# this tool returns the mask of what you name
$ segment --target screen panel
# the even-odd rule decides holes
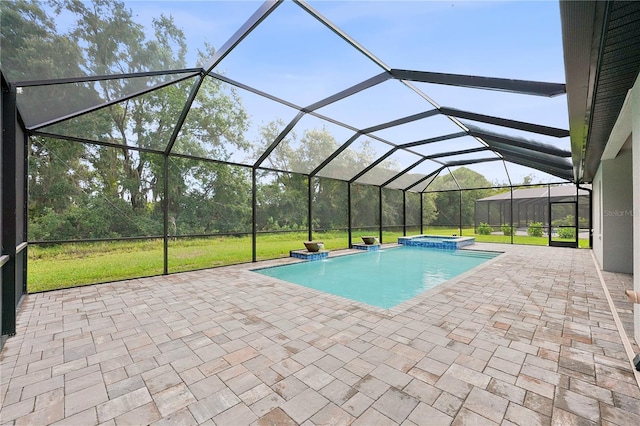
[[[373,163],[378,158],[390,151],[393,147],[390,145],[364,136],[360,136],[338,155],[328,164],[318,172],[319,176],[345,180],[350,180]]]
[[[296,110],[280,103],[212,77],[208,75],[196,96],[171,152],[203,158],[232,162],[240,164],[253,165],[278,135],[297,114]]]
[[[318,113],[325,115],[361,130],[374,126],[381,125],[401,118],[431,110],[433,106],[399,81],[389,80],[338,101],[319,109]]]
[[[214,71],[231,76],[242,83],[287,100],[301,107],[307,106],[380,73],[381,69],[363,55],[359,53],[333,32],[292,2],[283,2],[245,39],[216,67]]]
[[[265,161],[279,169],[308,174],[314,170],[334,152],[339,148],[339,144],[353,135],[354,131],[306,113],[300,120],[284,140],[279,143]]]
[[[42,241],[154,236],[162,235],[163,229],[162,202],[163,198],[163,159],[161,155],[124,149],[45,138],[32,137],[30,141],[29,172],[29,241]]]
[[[188,95],[196,79],[189,79],[136,97],[131,99],[108,106],[62,122],[41,128],[43,132],[95,141],[104,142],[159,151],[165,151],[176,126]]]
[[[408,167],[417,162],[422,157],[403,150],[397,150],[384,160],[375,166],[365,174],[358,178],[356,182],[363,184],[380,185],[397,175]]]

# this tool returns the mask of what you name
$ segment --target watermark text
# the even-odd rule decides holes
[[[636,209],[630,209],[622,210],[624,209],[616,210],[604,209],[603,212],[603,216],[608,217],[631,217],[635,216],[640,215],[640,211]]]

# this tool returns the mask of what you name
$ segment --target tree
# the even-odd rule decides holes
[[[440,226],[455,227],[459,226],[462,218],[463,225],[474,224],[474,209],[475,199],[488,196],[493,193],[493,189],[477,189],[473,191],[475,197],[465,197],[460,191],[452,190],[459,187],[464,189],[469,188],[487,188],[491,187],[491,183],[482,175],[470,169],[464,167],[460,167],[452,172],[443,176],[438,176],[428,188],[434,191],[440,190],[444,192],[434,192],[433,197],[434,205],[437,215],[432,224]]]
[[[109,143],[120,147],[65,142],[33,137],[30,149],[30,223],[30,238],[80,238],[109,235],[157,235],[162,228],[164,158],[162,154],[168,145],[195,79],[170,84],[175,75],[158,75],[148,77],[107,79],[89,84],[62,84],[33,89],[60,100],[59,105],[73,112],[107,103],[112,105],[45,127],[48,132]],[[68,12],[74,19],[67,33],[58,32],[54,20],[35,2],[19,1],[2,3],[2,67],[11,70],[13,79],[41,79],[38,70],[50,78],[87,75],[110,75],[185,68],[187,47],[183,31],[176,27],[171,17],[161,15],[152,19],[152,32],[148,35],[122,1],[98,0],[88,3],[77,0],[50,0],[54,13]],[[234,90],[223,92],[219,80],[206,77],[180,134],[179,143],[195,155],[224,160],[232,149],[247,150],[245,138],[247,116]],[[179,197],[171,206],[198,204],[204,193],[221,201],[225,196],[231,204],[234,191],[246,198],[247,171],[206,164],[197,166],[198,184],[188,183],[189,176],[177,176],[170,187],[170,197]],[[197,217],[224,221],[222,226],[207,224],[204,229],[246,229],[246,205],[242,214],[244,225],[228,223],[238,216],[227,211]],[[45,111],[48,105],[45,101],[39,108],[24,103],[25,109],[44,111],[33,124],[48,120],[61,111]],[[104,226],[84,226],[81,222],[94,223],[93,217],[100,210],[107,229],[100,231]],[[198,52],[202,63],[215,54],[212,46],[205,46],[205,52]],[[66,226],[61,218],[73,221],[77,226]],[[132,96],[142,90],[154,89],[145,94]],[[37,96],[24,96],[34,102],[38,102]],[[189,203],[185,197],[195,197]]]
[[[337,150],[339,145],[329,131],[324,127],[320,129],[310,129],[305,131],[300,138],[295,132],[288,133],[266,159],[264,165],[272,169],[285,171],[291,170],[306,174],[312,171]],[[306,225],[305,210],[299,210],[307,201],[307,185],[306,180],[294,177],[292,173],[281,173],[267,184],[261,184],[259,194],[260,206],[272,205],[271,214],[260,217],[261,221],[270,220],[270,224],[281,225],[295,223],[299,226]],[[311,181],[311,190],[313,210],[312,220],[314,229],[344,229],[348,223],[348,208],[346,183],[328,178],[316,178]],[[352,225],[366,227],[380,225],[378,187],[367,185],[351,185]],[[363,140],[358,151],[347,149],[329,163],[322,171],[323,176],[352,176],[358,171],[363,170],[373,162],[376,156],[369,140]],[[276,139],[286,124],[277,119],[261,128],[261,140],[254,153],[255,158],[259,157]],[[401,167],[393,161],[388,161],[376,168],[374,177],[381,182],[399,173]],[[402,210],[390,204],[384,206],[385,223],[402,224]],[[401,192],[392,191],[390,196],[401,197]],[[298,211],[297,219],[290,217],[293,211]]]
[[[175,26],[171,18],[161,16],[152,20],[154,39],[147,39],[143,27],[134,22],[131,11],[125,8],[124,3],[110,0],[97,0],[87,4],[78,0],[55,0],[57,12],[65,9],[75,15],[75,25],[69,34],[78,46],[84,46],[82,67],[88,75],[108,75],[185,67],[186,44],[183,32]],[[153,192],[158,193],[157,180],[149,175],[150,158],[142,153],[138,155],[124,147],[128,146],[161,149],[165,147],[172,133],[175,121],[170,115],[180,107],[180,99],[170,90],[159,90],[111,106],[102,111],[108,118],[94,116],[102,118],[101,138],[124,145],[119,154],[110,156],[101,170],[105,175],[106,190],[117,189],[117,196],[130,202],[134,211],[143,211]],[[171,77],[159,76],[145,79],[116,79],[99,81],[95,88],[100,98],[108,102],[125,98],[143,87],[162,83]],[[119,169],[122,174],[117,185],[108,185],[113,179],[114,171]]]
[[[70,37],[57,33],[55,22],[42,8],[39,2],[23,0],[0,1],[0,52],[0,64],[4,73],[10,81],[27,80],[34,80],[81,75],[80,62],[81,52],[78,46]],[[59,91],[56,95],[61,95],[63,91]],[[29,98],[23,101],[30,102]]]
[[[403,197],[402,191],[395,189],[391,189],[383,188],[382,195],[382,220],[383,226],[402,226],[404,220]]]
[[[314,229],[322,230],[341,229],[346,229],[348,225],[348,199],[347,182],[326,178],[316,178],[312,181],[313,189],[312,195],[313,199],[312,204],[313,212],[312,217]]]
[[[169,220],[173,229],[169,230],[172,235],[207,234],[218,233],[243,233],[251,231],[251,188],[248,169],[214,162],[172,157],[170,161],[170,179],[172,183],[170,189]]]
[[[257,203],[258,209],[257,224],[258,228],[263,230],[294,229],[304,228],[307,224],[308,186],[308,180],[304,175],[286,172],[293,169],[293,165],[298,163],[296,157],[304,155],[302,147],[296,148],[297,142],[297,136],[295,132],[290,132],[271,153],[266,159],[264,165],[282,172],[268,171],[260,171],[258,175],[259,184],[257,195]],[[259,158],[279,135],[284,124],[280,119],[268,123],[260,129],[260,140],[256,145],[254,157]]]
[[[260,185],[258,194],[259,212],[259,222],[261,229],[283,227],[289,229],[307,226],[306,208],[308,196],[307,180],[305,176],[292,173],[279,173],[267,172]],[[277,170],[305,173],[311,172],[338,149],[339,145],[331,133],[324,128],[306,130],[300,138],[296,132],[289,132],[265,160],[264,166]],[[326,178],[315,178],[310,181],[313,211],[312,217],[314,229],[345,229],[348,224],[348,212],[347,189],[345,182]],[[380,224],[378,188],[367,185],[352,185],[352,222],[354,226],[374,226]],[[365,140],[361,145],[361,151],[346,150],[332,161],[323,171],[323,175],[350,176],[370,165],[376,156],[369,141]],[[261,128],[261,138],[254,153],[255,158],[259,157],[276,139],[286,124],[277,119]],[[387,178],[398,173],[400,166],[390,161],[385,167],[381,167],[375,172]],[[402,211],[389,206],[387,210],[388,218],[396,224],[401,219]]]
[[[352,184],[351,189],[351,202],[352,224],[353,228],[363,228],[379,226],[380,222],[379,207],[380,200],[378,188],[370,185]]]

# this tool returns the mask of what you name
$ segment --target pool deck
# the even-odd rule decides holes
[[[0,423],[5,424],[121,425],[125,424],[298,425],[438,425],[461,424],[542,425],[640,424],[640,389],[617,325],[630,331],[633,307],[624,300],[623,289],[632,286],[630,275],[602,273],[620,320],[616,324],[590,250],[478,243],[472,248],[506,252],[505,254],[390,311],[379,309],[250,272],[252,268],[296,261],[285,259],[27,295],[18,316],[18,335],[7,340],[0,356]],[[640,352],[632,340],[631,350]]]

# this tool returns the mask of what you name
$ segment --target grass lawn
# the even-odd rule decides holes
[[[28,293],[37,292],[83,285],[163,274],[163,241],[159,239],[133,241],[77,243],[52,246],[28,246]],[[168,269],[170,273],[248,262],[252,261],[252,240],[250,236],[235,237],[225,236],[205,238],[181,238],[169,241],[168,252]],[[309,238],[306,232],[258,234],[256,260],[263,260],[289,256],[290,250],[303,249],[303,242]],[[326,249],[333,250],[348,247],[348,235],[346,231],[314,232],[314,240],[323,241]],[[475,236],[477,242],[511,243],[511,237],[500,235],[474,235],[471,230],[463,230],[463,236]],[[514,236],[514,244],[548,245],[547,237]],[[459,229],[425,228],[425,234],[442,235],[459,234]],[[385,243],[395,242],[403,233],[385,231],[381,240]],[[353,232],[353,243],[360,242],[360,236],[366,234],[377,235],[377,232]],[[588,240],[580,239],[580,247],[588,247]]]
[[[53,246],[28,246],[28,292],[38,292],[75,286],[162,274],[164,253],[162,239],[116,242],[101,242],[68,244]],[[250,236],[236,237],[182,238],[169,241],[168,252],[168,269],[170,273],[248,262],[252,262],[252,240]],[[309,238],[306,232],[292,232],[294,233],[259,234],[257,238],[257,260],[263,260],[289,256],[290,250],[305,248],[302,243]],[[314,239],[323,241],[326,249],[333,250],[348,247],[348,236],[346,232],[315,233]]]
[[[163,241],[159,240],[112,242],[78,243],[48,247],[34,246],[28,246],[28,266],[27,289],[29,293],[69,287],[80,285],[154,275],[163,274]]]

